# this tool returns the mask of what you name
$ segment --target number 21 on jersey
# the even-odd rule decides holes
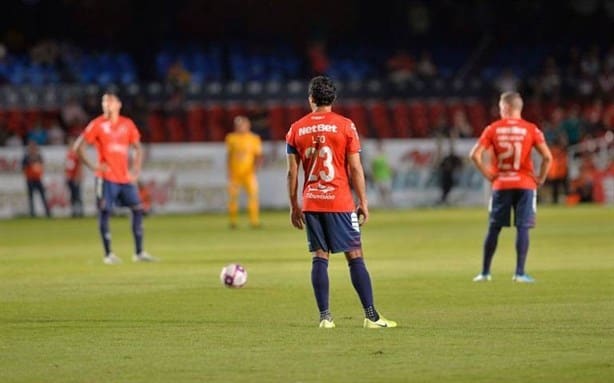
[[[498,153],[497,157],[498,163],[498,168],[501,170],[512,170],[516,171],[520,169],[521,160],[522,152],[522,141],[500,141],[499,145],[503,150],[502,152]]]

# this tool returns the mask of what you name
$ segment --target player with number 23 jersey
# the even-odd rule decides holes
[[[303,187],[303,211],[346,212],[351,212],[355,210],[355,206],[350,189],[347,159],[346,154],[356,153],[360,152],[360,143],[356,129],[352,121],[331,111],[332,112],[311,113],[292,124],[286,138],[287,144],[295,150],[301,161],[305,177]]]

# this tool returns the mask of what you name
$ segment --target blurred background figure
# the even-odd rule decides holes
[[[449,151],[447,155],[443,157],[439,164],[440,187],[441,193],[439,204],[446,205],[449,203],[448,198],[449,194],[455,185],[457,176],[463,165],[462,159],[457,155],[456,155],[453,143],[453,139],[449,139]]]
[[[77,152],[74,150],[73,145],[75,140],[75,136],[69,136],[67,144],[68,144],[65,161],[65,172],[66,184],[68,188],[70,197],[71,215],[73,217],[84,217],[81,187],[82,177],[82,162]]]
[[[551,167],[549,171],[546,184],[551,190],[551,202],[555,204],[559,204],[559,197],[561,193],[567,194],[568,161],[568,156],[565,147],[564,139],[558,138],[550,147],[553,159]]]
[[[257,172],[262,163],[262,147],[261,140],[259,136],[251,132],[251,124],[249,119],[244,116],[237,116],[234,120],[234,131],[228,134],[225,139],[227,155],[228,195],[228,209],[231,228],[236,228],[238,221],[240,189],[244,189],[247,195],[247,207],[250,225],[254,228],[260,227],[259,210],[259,204]]]
[[[28,200],[30,217],[35,217],[34,191],[39,194],[47,217],[51,217],[50,209],[47,201],[45,188],[42,180],[44,171],[43,160],[39,147],[35,141],[29,141],[26,147],[26,151],[22,161],[22,168],[26,181]]]
[[[141,200],[141,203],[144,215],[148,215],[151,213],[152,205],[152,198],[151,187],[140,179],[137,184],[138,188],[138,193]]]
[[[380,203],[385,207],[391,207],[393,203],[391,197],[393,174],[393,170],[391,166],[387,155],[384,149],[383,142],[379,139],[377,142],[376,151],[371,162],[371,174],[373,183],[377,191]]]

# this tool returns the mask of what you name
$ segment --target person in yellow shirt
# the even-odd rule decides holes
[[[251,227],[260,227],[259,214],[259,208],[258,185],[256,173],[262,162],[262,148],[261,139],[258,135],[251,132],[251,124],[249,119],[244,116],[237,116],[234,120],[234,132],[227,134],[225,141],[227,153],[228,189],[228,208],[231,228],[236,228],[238,219],[239,209],[239,201],[240,189],[243,188],[247,195],[247,208]]]

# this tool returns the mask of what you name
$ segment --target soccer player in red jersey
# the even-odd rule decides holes
[[[505,92],[500,96],[499,107],[501,119],[494,122],[485,128],[478,141],[471,150],[470,157],[477,168],[492,185],[492,193],[489,209],[490,215],[488,232],[483,247],[483,263],[482,272],[472,279],[476,282],[491,281],[490,267],[497,245],[498,237],[502,227],[510,226],[512,209],[514,212],[514,222],[517,230],[516,243],[517,263],[513,281],[531,283],[535,280],[524,272],[529,245],[529,229],[535,226],[536,204],[536,189],[545,182],[552,159],[551,153],[539,128],[534,124],[522,119],[521,115],[523,104],[521,96],[516,92]],[[531,155],[534,147],[542,158],[539,173],[535,175]],[[491,168],[482,162],[482,153],[489,148],[492,152],[493,160]]]
[[[142,224],[143,210],[136,183],[141,170],[142,156],[142,149],[140,143],[140,133],[132,120],[119,114],[122,104],[118,95],[112,92],[106,92],[102,97],[102,106],[103,114],[90,122],[83,133],[78,137],[74,145],[74,149],[88,168],[95,172],[97,204],[99,215],[99,227],[105,253],[104,264],[116,264],[121,263],[121,259],[112,252],[109,220],[113,207],[116,203],[130,208],[132,213],[132,230],[135,246],[134,262],[150,262],[156,260],[143,250],[143,229]],[[95,146],[98,154],[98,160],[96,164],[87,158],[84,149],[85,143]],[[129,161],[130,149],[134,150],[135,155],[130,170]]]
[[[312,79],[309,85],[309,102],[312,112],[292,124],[286,136],[288,173],[287,184],[291,210],[290,215],[292,225],[298,229],[306,228],[309,251],[313,253],[311,278],[315,296],[320,313],[320,328],[335,328],[329,308],[329,281],[327,269],[330,253],[344,252],[349,265],[351,280],[365,311],[364,327],[371,328],[396,327],[396,322],[383,318],[375,309],[370,277],[364,262],[361,242],[360,225],[366,223],[369,217],[364,175],[360,160],[360,143],[356,129],[352,121],[331,111],[336,95],[336,87],[329,77],[319,76]],[[301,164],[305,175],[302,194],[302,210],[298,201],[298,175]],[[351,189],[352,184],[359,202],[356,209]]]
[[[83,217],[83,208],[81,192],[82,170],[82,162],[78,153],[74,150],[73,145],[75,140],[75,136],[70,136],[68,140],[68,148],[65,160],[65,179],[70,193],[71,213],[73,217]]]

